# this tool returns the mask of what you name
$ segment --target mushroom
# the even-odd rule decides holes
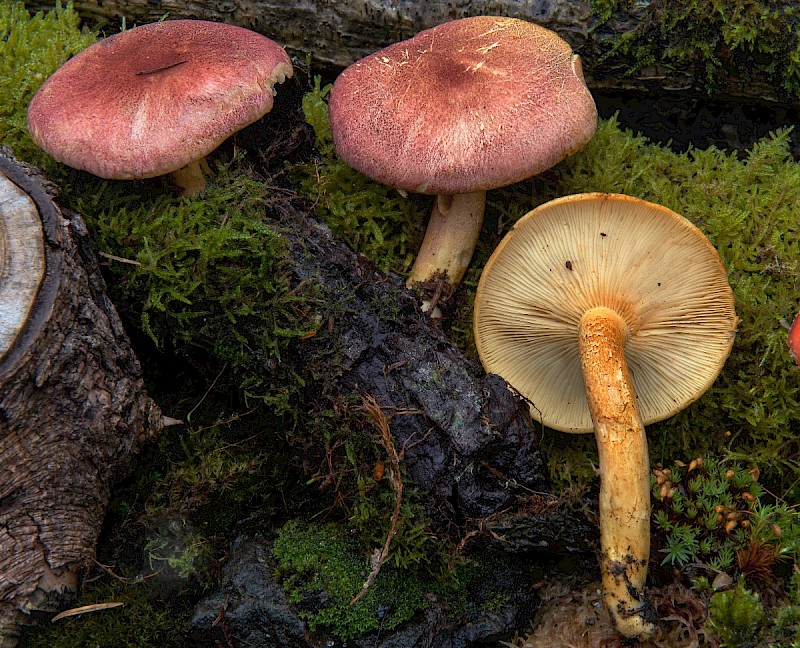
[[[447,284],[453,289],[462,279],[473,253],[482,225],[487,190],[515,183],[544,171],[581,148],[591,139],[597,126],[597,111],[584,81],[580,59],[556,33],[524,20],[492,16],[482,16],[451,21],[424,31],[406,41],[396,43],[349,66],[336,80],[330,92],[329,110],[333,142],[340,157],[357,170],[378,181],[402,191],[436,195],[427,230],[408,280],[409,287],[445,275]]]
[[[258,33],[232,25],[196,20],[176,20],[143,25],[101,40],[66,62],[42,84],[28,108],[28,127],[35,143],[58,161],[108,179],[142,179],[169,173],[185,195],[204,190],[205,157],[232,134],[259,119],[273,108],[274,86],[293,74],[290,58],[281,46]]]
[[[630,196],[594,193],[563,197],[540,206],[519,220],[492,254],[480,278],[475,302],[474,321],[477,350],[486,371],[500,375],[529,402],[532,416],[546,426],[566,432],[594,432],[599,452],[601,565],[604,600],[615,625],[623,635],[645,637],[653,632],[652,614],[644,592],[649,556],[650,473],[644,425],[670,417],[695,400],[714,382],[732,347],[737,322],[733,296],[720,256],[697,227],[669,209]]]
[[[800,312],[795,318],[789,329],[787,341],[790,353],[795,362],[800,366]]]

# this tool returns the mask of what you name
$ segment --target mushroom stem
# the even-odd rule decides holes
[[[174,184],[181,189],[180,196],[186,196],[198,194],[204,190],[206,186],[205,174],[210,172],[210,168],[204,156],[203,158],[196,160],[177,170],[172,172],[170,176]]]
[[[650,493],[649,464],[646,435],[624,354],[627,324],[614,310],[604,307],[589,309],[582,317],[579,328],[580,361],[599,453],[600,487],[599,509],[601,541],[601,568],[604,600],[618,632],[629,637],[647,637],[654,631],[649,604],[644,593],[649,555],[650,533]]]
[[[483,222],[486,194],[485,190],[451,196],[445,195],[437,195],[423,241],[407,281],[407,287],[432,280],[437,274],[445,273],[448,285],[457,286],[463,277],[472,257]]]

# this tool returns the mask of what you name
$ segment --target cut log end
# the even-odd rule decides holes
[[[0,646],[14,646],[19,629],[34,611],[56,609],[64,593],[76,588],[78,573],[91,563],[112,483],[125,474],[132,455],[163,428],[162,414],[146,393],[139,366],[115,310],[104,293],[104,282],[84,240],[86,229],[76,215],[64,216],[37,179],[35,171],[0,152],[0,413],[0,502]]]
[[[4,356],[17,339],[28,318],[45,271],[43,236],[40,218],[35,204],[31,198],[5,175],[0,172],[0,357]]]

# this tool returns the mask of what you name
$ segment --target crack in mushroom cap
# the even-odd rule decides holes
[[[206,156],[232,134],[254,122],[273,108],[274,85],[292,76],[291,60],[280,45],[256,32],[236,26],[199,20],[175,20],[143,25],[101,40],[69,60],[44,82],[28,108],[28,126],[35,143],[62,163],[107,178],[122,179],[147,178],[169,173]]]
[[[331,88],[329,110],[333,138],[338,154],[350,165],[381,183],[407,191],[431,194],[456,194],[502,187],[540,173],[583,147],[593,136],[598,118],[594,102],[584,82],[580,61],[567,42],[550,30],[523,20],[483,15],[444,23],[368,56],[344,70]]]
[[[531,415],[549,427],[568,432],[588,432],[593,429],[579,359],[578,328],[582,314],[592,307],[607,306],[622,316],[626,325],[625,354],[644,424],[667,418],[701,396],[717,377],[732,347],[737,323],[733,295],[719,254],[697,227],[671,210],[630,196],[607,194],[581,194],[550,201],[521,218],[498,246],[483,271],[476,296],[474,317],[476,345],[486,371],[500,375],[531,404]]]

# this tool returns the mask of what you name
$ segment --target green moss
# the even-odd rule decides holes
[[[350,639],[378,629],[389,631],[428,607],[425,582],[409,570],[400,570],[385,564],[371,589],[356,603],[351,606],[350,601],[359,593],[370,571],[368,556],[345,528],[330,524],[315,526],[304,525],[298,522],[290,522],[279,530],[272,549],[279,565],[279,575],[291,601],[300,607],[302,616],[312,631],[324,630],[344,640]]]
[[[397,567],[391,559],[385,563],[368,593],[353,606],[349,603],[360,590],[370,570],[369,555],[376,545],[362,543],[345,527],[335,524],[313,524],[293,520],[279,530],[272,550],[278,563],[278,575],[291,601],[297,604],[311,631],[332,635],[345,641],[376,631],[387,632],[427,609],[432,599],[439,601],[453,618],[468,619],[477,623],[511,605],[520,605],[529,584],[542,576],[541,569],[520,565],[517,561],[490,551],[479,551],[468,558],[461,556],[431,573],[429,563]]]
[[[774,623],[767,634],[767,644],[772,648],[800,648],[800,573],[795,568],[788,590],[787,600],[780,605],[777,610],[772,612],[771,617]]]
[[[734,589],[714,594],[711,598],[709,608],[709,619],[708,626],[720,641],[723,648],[743,648],[747,646],[752,646],[760,631],[765,618],[765,612],[758,595],[747,590],[741,582]]]
[[[773,616],[775,625],[771,628],[768,639],[770,648],[798,648],[800,645],[800,606],[790,604],[780,607]]]
[[[150,569],[155,572],[172,571],[179,579],[186,579],[202,571],[207,567],[212,555],[212,549],[205,537],[181,520],[174,520],[170,524],[161,529],[159,533],[148,541],[145,546]]]
[[[18,157],[36,163],[41,163],[47,159],[33,143],[27,131],[26,111],[31,99],[45,79],[69,58],[95,42],[96,34],[79,27],[79,20],[70,3],[63,8],[59,2],[54,9],[31,16],[20,0],[6,0],[0,4],[0,143],[12,148]]]
[[[554,490],[565,496],[578,498],[585,494],[588,489],[597,483],[597,462],[596,443],[593,435],[576,435],[548,434],[542,438],[542,444],[547,461],[548,471],[553,483]]]
[[[672,2],[651,2],[643,17],[632,31],[622,34],[612,41],[605,62],[627,69],[632,73],[652,65],[693,70],[698,78],[704,80],[710,95],[721,86],[723,71],[762,83],[766,80],[780,93],[792,98],[800,95],[800,13],[796,7],[779,0],[761,0],[757,2],[734,3],[717,0],[680,0]],[[625,0],[593,0],[592,5],[600,23],[607,21],[617,11],[625,11],[631,3]]]
[[[722,462],[712,457],[686,464],[678,462],[667,468],[655,468],[652,480],[653,526],[660,531],[654,537],[656,550],[662,557],[662,564],[682,568],[692,565],[706,564],[718,572],[732,573],[737,566],[737,554],[756,544],[772,557],[783,555],[792,558],[798,549],[796,527],[798,518],[784,507],[762,501],[765,492],[756,479],[755,472],[735,462]]]
[[[111,183],[83,177],[81,184],[65,183],[67,202],[84,216],[93,235],[95,251],[106,258],[113,279],[111,289],[116,300],[138,315],[138,325],[158,346],[170,345],[187,353],[203,349],[235,372],[240,386],[249,396],[272,399],[276,405],[282,399],[265,386],[265,369],[281,360],[291,342],[316,327],[311,309],[303,294],[291,291],[285,271],[287,244],[282,234],[266,222],[266,210],[270,203],[268,186],[251,178],[234,162],[218,166],[211,184],[201,196],[179,199],[161,188],[161,183]]]

